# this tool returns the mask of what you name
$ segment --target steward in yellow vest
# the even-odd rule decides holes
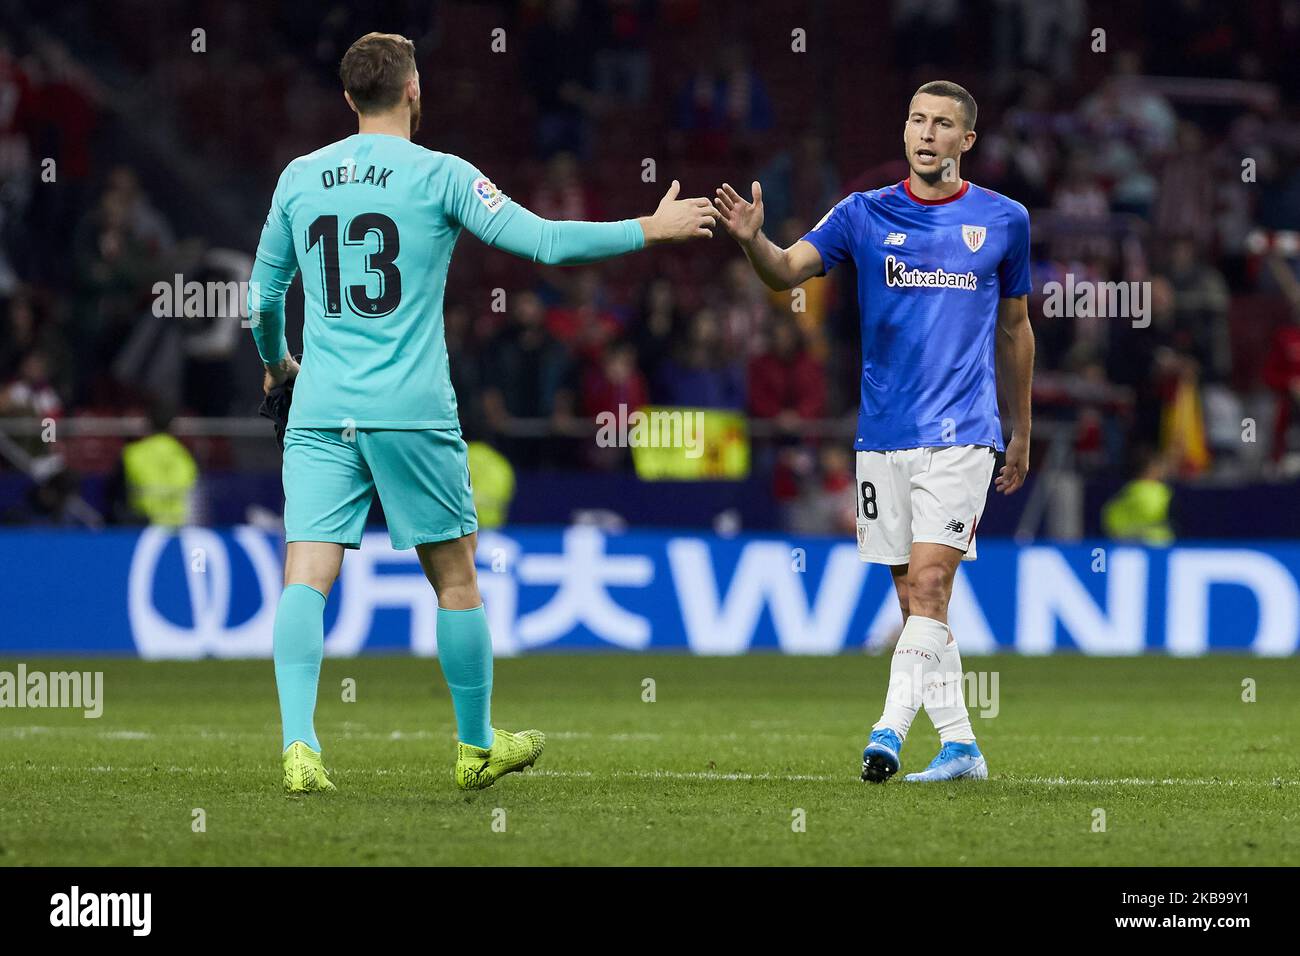
[[[473,441],[468,443],[467,456],[474,502],[480,528],[491,529],[500,527],[505,523],[515,490],[515,476],[513,468],[506,458],[485,442]]]
[[[149,524],[175,527],[185,524],[190,516],[191,496],[198,477],[198,468],[192,455],[168,430],[171,416],[154,417],[154,433],[126,445],[122,453],[122,466],[126,502],[130,511]]]
[[[1154,546],[1161,546],[1171,544],[1175,537],[1169,521],[1170,505],[1174,490],[1164,481],[1167,468],[1160,456],[1147,448],[1139,451],[1139,470],[1137,475],[1102,507],[1102,521],[1105,534],[1114,540],[1135,541]]]

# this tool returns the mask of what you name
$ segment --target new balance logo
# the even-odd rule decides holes
[[[883,244],[887,246],[900,246],[904,244],[906,238],[906,234],[901,232],[890,232],[884,239]]]
[[[963,533],[965,527],[963,522],[952,519],[945,525],[945,530],[957,534]]]

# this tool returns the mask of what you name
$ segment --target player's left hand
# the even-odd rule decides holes
[[[1007,445],[1004,464],[995,480],[995,490],[1006,495],[1012,494],[1023,485],[1029,469],[1029,438],[1014,433]]]
[[[269,394],[272,388],[285,383],[287,381],[296,377],[300,370],[298,362],[291,356],[287,356],[278,363],[265,366],[264,380],[263,385],[264,394]]]

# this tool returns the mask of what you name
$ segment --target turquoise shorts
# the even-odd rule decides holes
[[[467,448],[459,430],[360,430],[292,428],[286,432],[283,461],[286,541],[334,542],[349,548],[359,548],[374,493],[378,492],[394,549],[405,550],[419,545],[462,537],[478,530],[467,462]]]

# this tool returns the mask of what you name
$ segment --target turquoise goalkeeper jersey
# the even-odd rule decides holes
[[[288,354],[284,331],[283,296],[298,269],[302,271],[304,294],[304,348],[288,428],[436,429],[458,427],[456,398],[451,385],[443,324],[443,297],[452,251],[463,228],[502,250],[547,264],[593,262],[643,247],[644,235],[636,220],[601,223],[544,221],[514,202],[471,164],[453,155],[431,151],[396,135],[356,134],[292,161],[281,174],[259,244],[248,295],[250,321],[261,358],[270,364]]]

